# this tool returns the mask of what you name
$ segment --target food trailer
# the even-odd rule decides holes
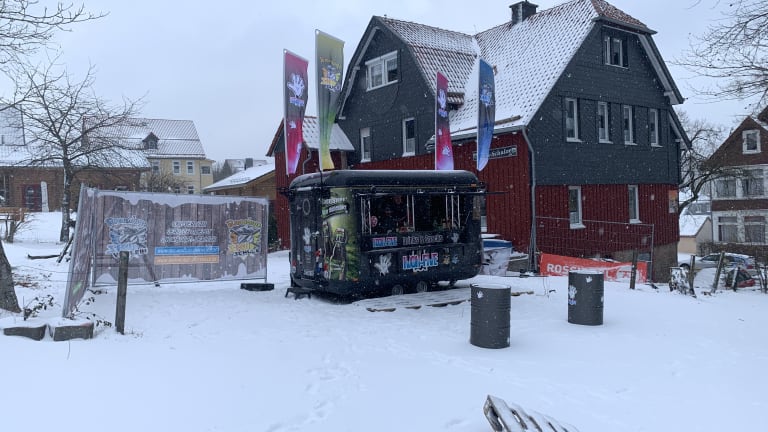
[[[353,297],[424,292],[442,285],[448,286],[459,280],[476,276],[482,268],[483,252],[480,227],[484,191],[476,176],[468,171],[362,170],[340,170],[302,175],[292,181],[286,193],[289,200],[291,233],[290,266],[291,286]]]

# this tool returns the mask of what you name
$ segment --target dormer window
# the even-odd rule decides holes
[[[759,130],[747,130],[742,132],[743,142],[743,153],[746,154],[760,153],[761,152],[759,136]]]
[[[144,149],[149,150],[157,150],[158,146],[158,138],[154,133],[150,133],[143,141]]]
[[[366,81],[367,79],[367,90],[371,90],[377,88],[388,85],[397,81],[398,77],[398,71],[397,52],[395,51],[366,62],[367,72]]]
[[[628,67],[627,54],[627,41],[625,37],[620,37],[608,35],[604,35],[603,40],[603,49],[604,63],[608,65],[624,67]]]

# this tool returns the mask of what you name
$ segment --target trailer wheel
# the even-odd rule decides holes
[[[392,286],[391,291],[391,295],[403,295],[405,292],[405,287],[401,284],[396,284]]]
[[[415,287],[415,292],[418,293],[423,293],[428,292],[430,288],[430,284],[428,282],[424,281],[418,281]]]

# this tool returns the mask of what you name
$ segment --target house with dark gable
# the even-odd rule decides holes
[[[733,168],[736,175],[715,180],[712,190],[711,209],[713,240],[717,249],[743,253],[764,257],[768,250],[768,237],[766,237],[766,222],[768,218],[768,190],[766,186],[766,176],[768,176],[768,106],[756,116],[747,116],[731,133],[707,161],[722,167]]]
[[[434,169],[435,77],[438,71],[448,78],[448,103],[455,169],[474,171],[487,189],[484,220],[486,232],[512,241],[515,250],[585,257],[602,257],[628,261],[636,250],[642,259],[652,260],[655,280],[667,279],[669,267],[675,265],[678,234],[677,197],[681,146],[689,144],[672,107],[684,101],[652,39],[653,29],[603,0],[573,0],[543,11],[527,1],[512,4],[510,21],[473,35],[375,15],[365,30],[347,69],[336,121],[355,148],[346,158],[350,169]],[[488,165],[480,173],[475,169],[478,98],[477,71],[480,58],[491,64],[495,75],[495,127]]]

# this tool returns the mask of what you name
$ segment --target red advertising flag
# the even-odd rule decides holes
[[[454,168],[449,122],[447,102],[448,82],[447,78],[439,72],[437,72],[436,81],[435,125],[435,170],[453,170]]]
[[[284,129],[285,145],[286,173],[290,175],[296,172],[301,153],[303,141],[303,123],[308,96],[307,87],[308,81],[307,77],[308,61],[284,49]]]

